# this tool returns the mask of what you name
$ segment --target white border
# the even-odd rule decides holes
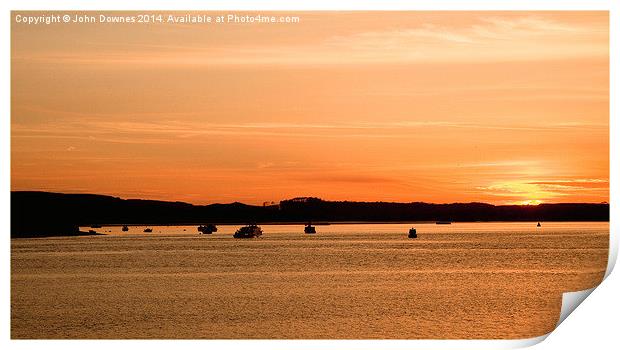
[[[610,162],[610,199],[612,214],[610,256],[607,275],[611,272],[617,256],[618,232],[616,223],[620,213],[615,203],[618,193],[618,143],[616,137],[620,136],[616,115],[618,95],[616,85],[618,73],[616,67],[618,45],[617,40],[620,23],[618,16],[618,1],[605,0],[434,0],[402,1],[394,0],[374,1],[370,0],[350,1],[320,0],[301,2],[277,0],[254,1],[232,0],[219,2],[180,0],[171,1],[153,0],[149,1],[143,0],[129,2],[120,0],[97,1],[59,0],[53,2],[27,0],[23,1],[1,1],[0,6],[2,10],[0,38],[3,54],[0,60],[4,77],[10,77],[10,10],[65,10],[70,9],[93,10],[170,10],[174,9],[193,10],[345,10],[610,10],[611,48],[610,71],[611,75],[610,90],[610,157],[617,162]],[[91,347],[105,349],[112,347],[146,346],[157,349],[173,348],[194,348],[207,346],[211,348],[304,349],[324,348],[333,349],[347,348],[364,349],[386,348],[393,349],[415,348],[436,349],[452,348],[489,349],[532,345],[546,338],[546,336],[520,341],[453,341],[439,340],[405,341],[396,340],[384,341],[176,341],[74,341],[10,341],[10,331],[8,323],[10,319],[10,267],[6,262],[10,261],[9,217],[10,169],[10,79],[5,78],[1,86],[2,96],[0,107],[3,112],[0,122],[0,230],[4,237],[1,244],[3,284],[0,290],[3,301],[0,305],[2,324],[0,336],[6,348],[30,348],[39,346],[59,349]],[[587,300],[586,304],[597,305],[595,311],[601,312],[602,316],[590,313],[590,319],[571,319],[560,327],[563,332],[563,339],[555,331],[549,342],[540,343],[539,348],[549,348],[570,349],[575,348],[576,344],[606,344],[604,337],[614,344],[617,340],[611,327],[605,334],[597,331],[615,323],[619,310],[617,298],[613,292],[618,290],[619,282],[616,275],[602,282],[606,289],[592,293],[601,296],[596,302]],[[588,331],[599,335],[597,339],[587,339]],[[588,310],[577,310],[582,314]]]

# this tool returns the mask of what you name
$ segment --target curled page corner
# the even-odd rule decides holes
[[[562,305],[559,319],[556,325],[556,329],[586,298],[597,288],[593,286],[593,288],[585,290],[580,291],[568,292],[563,293],[562,300]]]
[[[562,304],[559,318],[555,328],[557,328],[597,287],[580,291],[562,293]],[[502,344],[502,348],[508,349],[523,348],[533,346],[544,341],[552,332],[536,337],[516,340],[509,340]]]
[[[556,328],[598,287],[598,285],[590,289],[579,291],[563,293],[562,302],[562,306],[560,316]],[[610,239],[607,267],[603,279],[604,280],[610,275],[613,270],[617,260],[618,246],[618,239],[617,235],[611,228],[609,237]]]
[[[559,318],[555,328],[557,328],[600,284],[589,289],[579,291],[567,292],[563,293],[562,298],[562,304]],[[604,277],[602,282],[610,275],[614,268],[617,260],[618,246],[618,238],[612,227],[610,230],[610,240],[608,256],[608,262]],[[506,345],[510,348],[523,348],[535,345],[545,340],[551,333],[551,332],[538,337],[518,340]]]
[[[591,293],[598,287],[598,285],[592,288],[580,291],[568,292],[563,293],[562,300],[562,305],[559,319],[556,325],[556,329]],[[603,280],[605,280],[611,273],[615,265],[617,258],[618,242],[617,235],[610,231],[610,240],[607,266]]]

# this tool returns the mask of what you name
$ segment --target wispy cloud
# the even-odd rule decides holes
[[[52,121],[36,123],[12,123],[12,137],[81,139],[94,141],[128,143],[169,143],[209,136],[302,137],[331,138],[335,137],[374,138],[380,137],[401,138],[410,138],[413,129],[477,129],[548,132],[571,129],[580,130],[607,130],[607,125],[602,124],[575,122],[545,123],[535,126],[512,124],[497,124],[443,121],[406,121],[327,123],[261,122],[235,123],[218,123],[171,120],[149,121],[142,122],[83,117],[79,119],[73,118],[69,120],[59,119]]]
[[[543,188],[555,189],[578,190],[603,189],[608,190],[609,186],[608,180],[602,179],[572,179],[568,180],[554,180],[536,181],[528,182],[528,184],[537,185]]]
[[[608,37],[607,28],[603,25],[589,26],[563,23],[556,19],[539,16],[525,16],[521,17],[480,17],[478,23],[465,27],[454,27],[424,24],[416,28],[401,28],[388,31],[369,32],[331,38],[327,43],[336,48],[343,48],[358,53],[360,60],[363,56],[369,61],[375,59],[379,61],[409,61],[450,62],[539,60],[578,57],[606,57],[608,53]]]
[[[377,184],[400,183],[397,179],[392,178],[383,176],[363,175],[359,174],[355,174],[343,175],[334,174],[330,175],[306,176],[299,176],[298,178],[304,182],[338,183],[351,184]]]
[[[240,65],[322,65],[427,62],[468,62],[523,61],[578,58],[605,58],[609,56],[607,22],[579,24],[562,21],[562,17],[547,15],[525,15],[520,17],[510,16],[481,16],[475,23],[467,25],[441,25],[430,23],[413,24],[409,27],[402,27],[378,31],[369,31],[352,34],[333,35],[312,43],[245,45],[215,45],[207,47],[196,45],[163,45],[144,43],[130,47],[102,47],[88,51],[53,51],[33,54],[13,53],[13,62],[28,61],[95,66],[100,69],[110,66],[148,67],[166,65],[181,66]]]

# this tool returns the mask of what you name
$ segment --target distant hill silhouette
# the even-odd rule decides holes
[[[12,191],[11,196],[11,237],[49,236],[78,234],[78,226],[109,224],[175,224],[230,223],[267,222],[276,223],[316,221],[330,222],[347,221],[389,222],[406,221],[609,221],[609,204],[568,203],[552,204],[542,204],[534,206],[504,205],[494,205],[483,203],[430,204],[421,202],[405,203],[376,202],[325,201],[317,198],[305,197],[281,201],[278,205],[256,206],[239,203],[202,205],[193,205],[188,203],[130,199],[122,199],[110,196],[89,194],[68,194],[28,191]]]

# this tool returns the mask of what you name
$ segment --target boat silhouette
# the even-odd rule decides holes
[[[153,230],[150,228],[145,228],[143,232],[148,233],[152,232]]]
[[[410,228],[408,236],[408,238],[417,238],[417,232],[415,228]]]
[[[240,228],[237,230],[233,236],[235,238],[253,238],[258,237],[262,235],[262,230],[259,226],[255,224],[251,224]]]
[[[311,222],[307,222],[309,223],[305,226],[304,231],[307,234],[314,234],[316,233],[316,229],[315,227],[311,225]]]
[[[125,232],[129,230],[128,226],[124,225],[122,228],[122,231]]]
[[[217,228],[216,225],[212,224],[208,224],[206,225],[202,225],[198,226],[197,230],[202,234],[212,234],[213,232],[217,232]]]

